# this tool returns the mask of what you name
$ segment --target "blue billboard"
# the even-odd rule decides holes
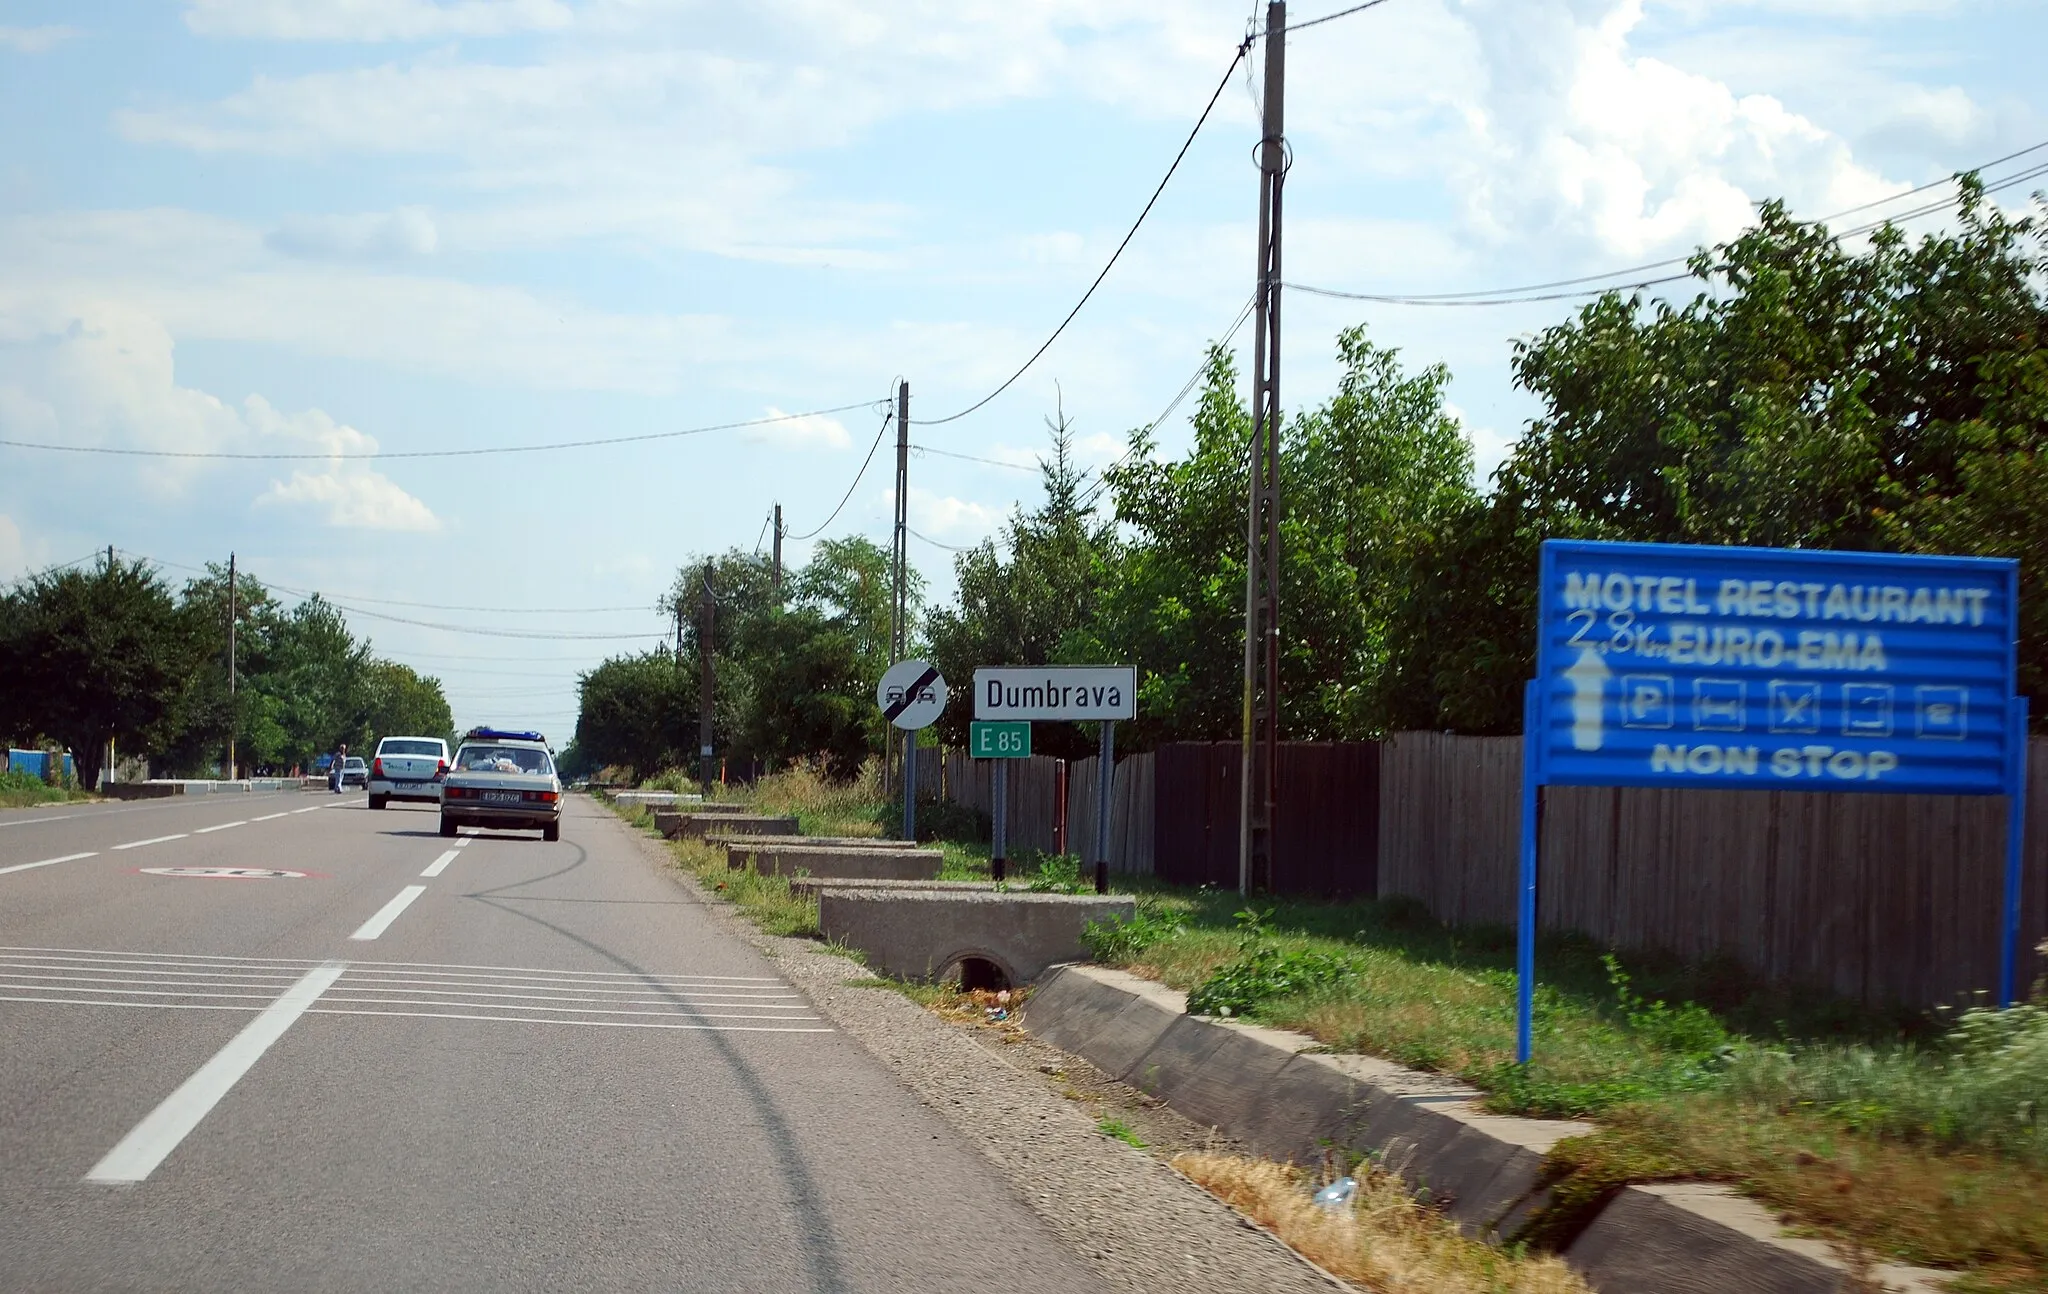
[[[1540,780],[1549,784],[2003,795],[2010,787],[2012,746],[2025,735],[2012,729],[2018,565],[2011,560],[1850,552],[1550,540],[1542,546],[1537,686]]]
[[[1522,813],[1518,891],[1518,1062],[1531,1059],[1540,787],[1566,785],[2008,796],[2008,812],[1998,1002],[2014,1003],[2021,904],[2028,706],[2016,693],[2017,563],[2012,560],[1856,552],[1552,540],[1541,545],[1537,669],[1525,692]]]

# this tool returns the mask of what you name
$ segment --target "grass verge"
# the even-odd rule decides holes
[[[0,808],[15,808],[92,799],[88,793],[76,788],[50,784],[33,775],[13,769],[0,769]]]
[[[1229,1155],[1185,1152],[1170,1161],[1177,1170],[1326,1270],[1383,1294],[1587,1294],[1588,1288],[1559,1258],[1506,1251],[1463,1236],[1445,1217],[1415,1199],[1398,1178],[1367,1165],[1356,1170],[1357,1191],[1348,1207],[1327,1209],[1312,1203],[1311,1192],[1323,1181],[1296,1167]]]
[[[1615,959],[1582,938],[1546,938],[1539,947],[1534,1062],[1525,1070],[1513,1063],[1514,987],[1510,931],[1443,927],[1411,901],[1331,903],[1272,899],[1246,910],[1237,896],[1156,888],[1142,896],[1136,922],[1095,934],[1095,956],[1189,992],[1191,1010],[1233,1015],[1310,1034],[1335,1050],[1365,1052],[1466,1079],[1501,1113],[1595,1118],[1598,1132],[1561,1143],[1547,1160],[1554,1202],[1524,1237],[1555,1245],[1567,1241],[1614,1191],[1631,1181],[1690,1179],[1726,1182],[1779,1210],[1789,1226],[1880,1258],[1965,1272],[1961,1289],[2048,1291],[2048,1012],[2036,1007],[1926,1017],[1868,1012],[1824,997],[1765,989],[1728,964],[1691,965],[1659,958]]]
[[[751,868],[736,872],[727,865],[724,851],[699,840],[664,841],[677,866],[695,875],[709,892],[736,904],[748,918],[768,934],[819,938],[818,907],[815,899],[793,894],[785,877],[760,875]],[[628,825],[655,836],[653,813],[644,807],[613,804],[609,807]]]

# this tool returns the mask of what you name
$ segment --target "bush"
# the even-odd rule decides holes
[[[1177,915],[1160,908],[1139,907],[1129,921],[1115,914],[1101,922],[1091,921],[1085,924],[1082,939],[1094,960],[1109,965],[1126,965],[1148,948],[1182,933],[1186,929],[1184,921]]]

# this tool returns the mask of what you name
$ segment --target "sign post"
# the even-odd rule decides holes
[[[948,694],[946,684],[938,669],[923,660],[898,661],[885,672],[877,686],[877,703],[887,722],[906,732],[903,771],[903,839],[915,841],[915,803],[917,787],[915,766],[916,732],[932,724],[943,711]]]
[[[991,804],[992,828],[991,851],[991,879],[1000,882],[1006,878],[1007,778],[1008,759],[1029,758],[1031,751],[1031,730],[1029,722],[988,722],[972,721],[969,727],[969,745],[971,758],[996,760],[991,772]]]
[[[1518,944],[1518,1060],[1527,1063],[1531,1048],[1540,793],[1549,784],[2009,796],[2007,871],[2001,926],[2000,1002],[2014,1001],[2024,824],[2026,702],[2016,695],[2017,564],[2011,560],[1870,553],[1551,540],[1541,546],[1537,675],[1526,692]]]
[[[1113,783],[1114,723],[1135,717],[1135,667],[1126,666],[1042,666],[1038,667],[980,667],[974,674],[974,716],[977,728],[1005,726],[995,721],[1024,721],[1100,722],[1101,726],[1098,777],[1099,804],[1095,848],[1096,892],[1106,894]]]

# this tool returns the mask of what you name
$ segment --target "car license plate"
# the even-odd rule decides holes
[[[485,791],[481,793],[481,798],[484,803],[520,803],[523,795],[517,791]]]

